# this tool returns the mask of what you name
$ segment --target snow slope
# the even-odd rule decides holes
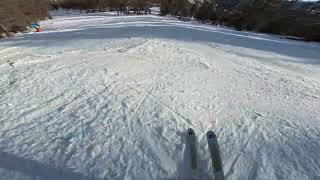
[[[190,22],[182,22],[173,18],[153,16],[116,16],[109,13],[83,14],[72,12],[54,12],[54,20],[40,23],[46,28],[44,32],[27,34],[0,41],[0,180],[56,179],[131,180],[162,180],[187,179],[190,172],[185,146],[185,130],[190,127],[194,128],[198,136],[201,180],[208,180],[213,178],[209,152],[205,136],[206,130],[214,130],[217,134],[221,147],[224,170],[227,178],[231,180],[246,179],[315,180],[320,178],[320,46],[315,43],[308,43],[282,39],[274,36],[234,31],[230,29]]]

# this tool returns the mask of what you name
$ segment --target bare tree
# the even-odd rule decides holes
[[[148,14],[146,13],[150,12],[150,4],[149,0],[130,0],[129,3],[129,4],[131,8],[134,12],[136,14],[141,14],[143,12],[144,14]]]

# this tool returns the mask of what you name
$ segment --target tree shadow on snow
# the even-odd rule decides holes
[[[0,168],[6,169],[10,171],[13,171],[24,174],[28,176],[32,179],[43,180],[103,180],[98,178],[88,177],[83,175],[79,173],[74,172],[72,169],[64,168],[58,168],[54,167],[32,160],[27,159],[11,154],[4,152],[0,152]]]
[[[117,25],[107,24],[103,27],[95,25],[82,27],[84,29],[77,29],[70,31],[65,31],[59,32],[55,31],[42,33],[26,34],[22,36],[15,37],[4,40],[3,42],[8,42],[12,46],[21,46],[30,47],[34,46],[47,47],[58,47],[70,43],[75,48],[79,46],[78,40],[89,40],[91,39],[102,40],[118,38],[131,38],[135,37],[172,39],[182,41],[186,41],[190,42],[194,41],[207,42],[209,46],[212,42],[215,49],[215,43],[240,47],[264,51],[280,54],[289,57],[280,60],[291,61],[299,63],[318,64],[320,63],[320,46],[313,43],[308,43],[278,38],[274,36],[244,32],[239,32],[234,30],[211,27],[203,27],[190,24],[174,23],[171,24],[149,19],[150,23],[139,24],[140,21],[135,23],[134,21],[127,25]],[[296,60],[293,58],[301,58],[300,60]]]

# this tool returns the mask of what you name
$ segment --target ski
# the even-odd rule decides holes
[[[224,174],[223,169],[222,162],[220,154],[220,150],[216,134],[212,131],[208,131],[207,134],[207,139],[210,153],[212,162],[213,170],[215,178],[215,180],[224,180]]]
[[[191,162],[191,166],[192,180],[199,180],[198,166],[197,161],[197,146],[196,141],[197,143],[196,136],[196,135],[193,129],[191,128],[190,127],[187,131],[187,142],[189,150]]]

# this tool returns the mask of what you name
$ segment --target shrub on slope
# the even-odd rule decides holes
[[[48,16],[48,11],[49,5],[47,1],[45,0],[1,0],[0,3],[0,35],[1,37],[5,36],[9,36],[13,33],[24,31],[33,22],[35,22],[45,18]]]
[[[238,1],[238,5],[226,6],[228,1],[216,0],[161,0],[160,7],[161,16],[169,14],[176,16],[192,16],[200,20],[205,21],[209,20],[215,23],[234,27],[238,30],[245,30],[276,34],[290,36],[300,37],[306,40],[315,41],[320,41],[320,1],[317,3],[307,3],[307,5],[302,5],[305,3],[285,0],[250,0]]]
[[[233,26],[240,30],[244,29],[245,30],[255,31],[259,32],[276,34],[290,36],[295,36],[300,37],[306,40],[315,41],[320,41],[320,14],[314,13],[306,8],[302,7],[296,7],[294,3],[288,1],[278,0],[255,0],[252,4],[245,6],[239,7],[233,10],[224,16],[222,22],[226,25]]]

